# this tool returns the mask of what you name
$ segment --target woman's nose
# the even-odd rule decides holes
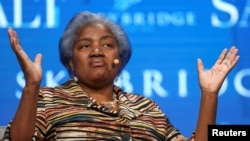
[[[94,49],[95,52],[99,52],[100,50],[97,48]]]
[[[99,48],[94,48],[92,51],[91,56],[103,56],[104,55],[101,49]]]

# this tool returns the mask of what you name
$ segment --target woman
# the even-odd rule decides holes
[[[16,32],[10,28],[8,30],[11,46],[17,57],[24,74],[26,82],[18,109],[14,118],[10,123],[6,131],[4,139],[13,141],[43,140],[139,140],[154,140],[183,141],[188,140],[203,141],[207,141],[207,125],[215,123],[218,95],[219,90],[226,76],[239,60],[238,49],[233,47],[228,51],[224,49],[211,70],[205,71],[202,61],[198,59],[197,66],[201,93],[200,110],[196,128],[194,134],[187,138],[182,135],[170,122],[168,118],[161,110],[156,103],[149,99],[133,93],[127,93],[117,86],[113,85],[115,80],[129,61],[131,54],[131,50],[129,41],[123,29],[110,20],[103,16],[88,12],[80,12],[70,21],[63,34],[60,40],[59,48],[61,61],[68,71],[72,79],[56,87],[46,87],[40,88],[40,84],[42,76],[42,69],[41,67],[42,55],[38,53],[33,63],[20,46]]]

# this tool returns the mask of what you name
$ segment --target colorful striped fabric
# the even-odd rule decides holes
[[[114,111],[104,106],[97,105],[95,100],[91,99],[84,93],[79,85],[72,80],[70,80],[65,83],[54,88],[48,87],[41,88],[39,95],[39,102],[37,111],[36,126],[33,140],[42,141],[42,140],[51,141],[67,141],[86,140],[97,141],[101,140],[120,141],[135,141],[139,140],[146,141],[184,141],[189,140],[182,136],[178,130],[172,125],[166,116],[160,109],[156,103],[148,98],[135,94],[123,92],[121,88],[114,86],[114,93],[117,95],[119,107],[119,111]],[[5,133],[4,138],[9,141],[9,133],[11,126],[11,121]]]

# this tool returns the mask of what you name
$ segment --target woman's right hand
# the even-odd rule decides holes
[[[36,55],[34,62],[30,60],[29,56],[26,53],[22,48],[19,41],[17,33],[11,28],[8,28],[8,31],[9,39],[12,49],[14,52],[17,58],[21,68],[24,74],[25,80],[25,85],[28,86],[34,85],[36,86],[40,85],[40,84],[42,77],[42,70],[41,66],[42,58],[42,54],[40,54],[40,53]]]

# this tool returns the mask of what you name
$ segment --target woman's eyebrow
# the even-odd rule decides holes
[[[110,38],[115,39],[115,37],[111,35],[105,35],[101,37],[101,39],[105,39]]]

